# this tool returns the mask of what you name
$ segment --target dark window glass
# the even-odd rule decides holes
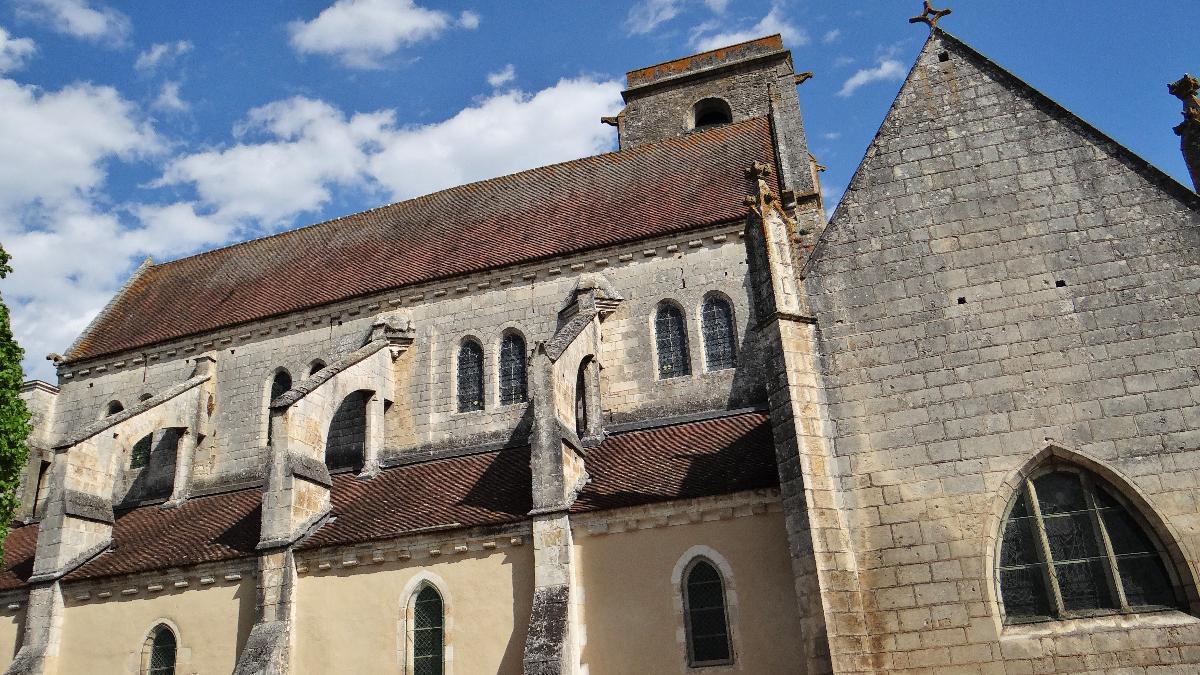
[[[367,407],[373,394],[368,391],[358,391],[347,396],[338,407],[331,420],[326,442],[325,463],[329,469],[356,468],[364,464],[367,416]]]
[[[687,575],[685,597],[687,609],[689,653],[692,665],[726,663],[732,660],[722,578],[716,568],[709,562],[701,560],[694,564]]]
[[[481,410],[484,408],[483,393],[483,358],[482,349],[478,343],[469,341],[462,344],[458,355],[457,368],[458,412]]]
[[[675,305],[664,303],[658,307],[655,323],[655,334],[658,359],[659,377],[665,379],[690,375],[690,361],[686,333],[686,325],[681,311]]]
[[[130,469],[142,468],[149,462],[153,441],[153,434],[148,434],[135,443],[131,451],[130,460]]]
[[[702,311],[702,331],[704,339],[705,355],[707,367],[710,371],[731,368],[735,365],[735,342],[733,316],[732,310],[728,302],[718,297],[711,297],[705,301]]]
[[[163,625],[156,629],[151,646],[149,664],[149,675],[174,675],[176,658],[176,639],[172,631]]]
[[[509,405],[526,402],[527,398],[527,385],[525,347],[525,343],[521,336],[514,334],[507,334],[503,339],[501,343],[499,365],[499,375],[500,405]]]
[[[578,437],[582,439],[587,435],[589,424],[587,413],[587,370],[591,360],[585,360],[580,366],[577,375],[577,379],[575,387],[575,405],[576,433]]]
[[[1142,527],[1136,517],[1103,488],[1099,477],[1075,471],[1059,470],[1043,474],[1027,484],[1005,524],[1000,557],[1000,585],[1008,621],[1112,611],[1129,611],[1176,606],[1177,602],[1165,566],[1152,536]]]
[[[327,366],[323,361],[317,360],[312,363],[310,367],[309,376],[310,376],[325,368]]]
[[[268,436],[267,441],[270,445],[272,433],[270,422],[270,402],[282,395],[291,389],[292,385],[292,379],[286,370],[282,370],[277,372],[272,381],[270,396],[266,413],[268,420]]]
[[[443,671],[443,647],[444,639],[442,598],[432,586],[425,586],[419,593],[414,602],[413,637],[413,658],[415,675],[441,675]]]
[[[123,404],[115,400],[108,403],[106,410],[106,416],[111,416],[120,412],[124,410]]]

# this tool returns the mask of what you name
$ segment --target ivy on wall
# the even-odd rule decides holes
[[[18,505],[16,494],[27,455],[27,440],[30,430],[29,421],[30,415],[20,392],[23,376],[21,365],[23,350],[16,342],[11,331],[8,308],[0,297],[0,542],[6,539],[13,515]],[[12,271],[9,254],[0,245],[0,280]],[[0,544],[0,561],[3,561],[3,545]]]

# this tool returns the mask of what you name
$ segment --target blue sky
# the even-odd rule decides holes
[[[159,261],[372,207],[453,185],[614,149],[615,133],[597,119],[618,112],[624,73],[628,70],[744,39],[781,31],[799,69],[816,73],[800,90],[812,151],[829,170],[822,176],[831,207],[848,181],[928,31],[905,20],[921,8],[916,0],[850,2],[785,0],[648,0],[592,2],[437,2],[422,0],[285,0],[115,3],[103,0],[13,0],[0,4],[0,241],[14,257],[15,272],[0,287],[13,313],[14,330],[27,351],[26,374],[54,381],[45,353],[63,351],[146,255]],[[1200,54],[1191,31],[1200,24],[1200,2],[1130,3],[1126,0],[959,2],[941,25],[1181,181],[1187,177],[1171,127],[1178,123],[1180,106],[1164,86],[1186,71],[1200,74]]]

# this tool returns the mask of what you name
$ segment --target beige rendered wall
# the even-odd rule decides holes
[[[78,590],[67,586],[63,593],[67,598],[58,672],[63,674],[86,673],[140,673],[143,644],[153,627],[165,622],[175,630],[178,643],[176,674],[231,673],[254,618],[255,584],[252,579],[241,583],[180,590],[165,590],[151,595],[144,589],[134,596],[117,595],[105,600],[74,601],[70,599]],[[5,621],[4,634],[9,630]]]
[[[581,661],[589,675],[696,673],[795,673],[801,657],[798,620],[782,513],[771,512],[729,519],[589,536],[576,529],[575,552],[579,580],[583,587],[582,612],[586,626],[581,641]],[[683,619],[678,586],[672,578],[685,563],[684,555],[704,546],[724,570],[735,657],[734,665],[689,670],[683,638]]]
[[[490,673],[519,675],[522,671],[522,656],[532,597],[533,547],[526,546],[412,561],[392,561],[366,568],[343,568],[301,575],[297,582],[293,668],[294,673],[401,673],[405,659],[404,607],[423,579],[432,582],[443,596],[446,620],[446,675],[467,675]]]
[[[19,648],[21,637],[24,626],[25,608],[25,602],[22,600],[20,609],[14,610],[9,610],[0,605],[0,663],[8,664]]]

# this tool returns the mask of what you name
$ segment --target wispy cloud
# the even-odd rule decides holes
[[[152,72],[160,66],[190,51],[194,45],[188,41],[178,41],[174,42],[153,44],[149,49],[138,54],[134,66],[136,70],[143,72]]]
[[[445,31],[455,26],[469,30],[477,29],[481,20],[477,13],[463,10],[457,19],[446,12],[424,8],[409,0],[339,0],[310,21],[294,21],[289,26],[292,47],[300,54],[320,54],[338,57],[344,65],[351,68],[368,69],[381,67],[380,60],[396,52],[403,47],[438,38]]]
[[[500,87],[511,82],[515,79],[515,68],[512,64],[508,64],[498,71],[487,74],[487,82],[493,87]]]
[[[180,96],[180,82],[168,81],[163,84],[158,95],[152,104],[155,109],[171,112],[182,112],[188,110],[189,106]]]
[[[630,8],[626,18],[625,25],[627,32],[632,35],[646,34],[656,29],[659,25],[672,19],[679,14],[681,7],[679,0],[643,0]]]
[[[903,79],[906,71],[902,63],[894,58],[881,58],[875,67],[860,69],[848,78],[836,94],[842,97],[848,97],[865,85],[875,82]]]
[[[823,44],[831,44],[839,40],[842,33],[840,29],[834,29],[828,31],[823,35],[821,40]]]
[[[767,35],[779,33],[790,46],[802,46],[811,42],[807,32],[784,18],[784,10],[779,6],[775,6],[763,18],[753,25],[741,30],[710,32],[725,24],[721,22],[709,22],[697,27],[692,36],[692,44],[695,49],[704,51],[742,42]]]
[[[37,49],[33,40],[28,38],[14,38],[2,27],[0,27],[0,74],[20,69],[24,67],[29,59],[33,56]]]
[[[132,23],[128,16],[108,6],[92,3],[87,0],[16,0],[17,15],[21,18],[45,24],[54,31],[91,41],[109,47],[124,46],[132,30]]]

